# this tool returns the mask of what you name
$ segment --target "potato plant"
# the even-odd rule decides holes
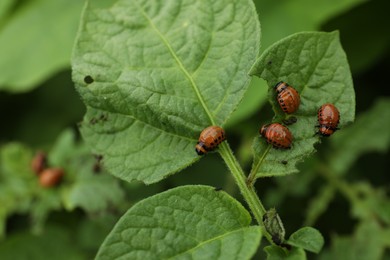
[[[0,141],[0,254],[1,259],[19,259],[27,256],[36,259],[226,259],[382,259],[390,245],[390,202],[387,188],[364,177],[351,176],[351,172],[359,172],[362,155],[387,153],[390,142],[389,120],[390,101],[379,91],[374,102],[361,111],[355,102],[361,88],[354,87],[352,76],[379,57],[389,39],[378,37],[376,50],[362,54],[362,61],[348,48],[342,49],[352,43],[343,40],[345,30],[324,22],[355,6],[354,14],[363,13],[365,4],[376,15],[382,8],[375,3],[363,4],[356,0],[331,5],[323,1],[310,5],[302,0],[280,3],[268,1],[238,0],[193,1],[189,0],[89,0],[83,5],[66,1],[32,0],[24,4],[15,4],[7,0],[0,7],[0,52],[5,58],[1,62],[0,89],[12,93],[30,92],[53,75],[50,90],[36,96],[57,97],[45,103],[54,105],[44,109],[47,115],[56,106],[58,113],[41,121],[42,109],[30,114],[33,122],[51,122],[28,128],[32,138],[9,126],[4,129],[12,141]],[[333,104],[341,116],[334,133],[327,138],[319,133],[319,108],[325,104]],[[297,91],[300,101],[292,113],[287,114],[278,102],[275,84],[285,82]],[[272,145],[272,138],[259,133],[262,126],[272,123],[284,125],[292,135],[291,145]],[[41,28],[50,36],[44,44],[31,44],[25,53],[19,52],[30,35],[26,32],[15,45],[19,30],[33,24],[31,31],[35,43],[42,39]],[[226,140],[199,139],[202,131],[211,126],[223,127]],[[198,140],[214,143],[201,153],[195,150]],[[29,219],[31,231],[19,227],[18,216]],[[342,230],[343,226],[349,226],[348,236],[331,235],[329,230]],[[54,86],[65,78],[67,91],[57,92]],[[30,62],[21,63],[18,70],[14,69],[21,56]],[[78,120],[77,131],[67,128],[65,121],[74,126]],[[55,169],[59,176],[42,176]],[[64,76],[54,74],[64,68],[68,69]],[[349,207],[351,218],[345,215],[345,204]],[[20,245],[24,250],[15,250],[14,244]]]

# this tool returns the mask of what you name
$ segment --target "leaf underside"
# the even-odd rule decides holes
[[[101,0],[91,2],[86,6],[72,61],[73,79],[80,94],[87,107],[87,112],[81,127],[82,135],[95,152],[104,156],[103,160],[108,170],[115,175],[127,181],[138,180],[148,183],[156,182],[198,160],[194,148],[201,130],[212,124],[223,125],[238,104],[247,88],[249,80],[248,72],[256,57],[259,46],[259,26],[255,9],[252,2],[248,0],[193,1],[189,0],[169,1],[154,0],[114,1]]]
[[[281,109],[276,99],[276,93],[273,87],[278,82],[285,81],[296,89],[300,93],[301,103],[298,110],[293,114],[297,119],[296,123],[288,126],[293,136],[292,148],[288,150],[277,150],[269,146],[264,138],[256,137],[253,144],[254,156],[253,170],[256,174],[256,177],[275,176],[285,175],[297,172],[296,163],[315,152],[313,145],[320,141],[320,136],[315,134],[318,130],[317,113],[322,104],[332,103],[340,110],[340,122],[339,127],[341,128],[353,122],[355,113],[355,95],[348,62],[339,40],[338,32],[327,33],[323,32],[304,32],[292,35],[276,43],[266,50],[251,69],[251,74],[267,80],[269,87],[268,93],[270,102],[275,113],[275,118],[271,121],[280,123],[288,117]]]
[[[102,245],[96,259],[235,259],[249,259],[256,251],[260,241],[261,234],[259,226],[250,226],[251,218],[248,212],[235,200],[223,191],[215,191],[214,187],[200,186],[182,186],[148,198],[136,204],[121,218]]]

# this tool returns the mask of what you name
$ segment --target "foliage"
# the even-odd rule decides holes
[[[0,69],[3,73],[0,76],[0,89],[5,89],[14,92],[28,91],[50,75],[52,75],[65,67],[69,64],[70,54],[78,23],[77,18],[81,10],[82,1],[74,1],[70,2],[65,0],[52,1],[48,0],[31,0],[25,5],[21,6],[18,10],[7,17],[7,25],[0,29],[0,55],[2,58],[0,61]],[[2,12],[4,16],[11,5],[11,1],[1,1],[5,3],[0,6],[0,17]],[[42,37],[42,32],[45,32],[45,37]],[[19,62],[22,60],[28,60],[28,62]]]
[[[296,172],[295,164],[314,152],[313,145],[321,139],[316,135],[317,113],[322,104],[333,103],[339,110],[341,115],[340,126],[345,126],[353,121],[355,112],[354,92],[346,56],[340,45],[337,32],[329,33],[315,33],[311,32],[295,34],[276,43],[266,50],[254,65],[250,73],[268,81],[269,87],[268,94],[272,107],[276,114],[273,120],[281,123],[287,118],[276,101],[276,95],[273,85],[280,81],[287,82],[296,88],[300,95],[301,101],[299,109],[294,115],[298,121],[289,128],[294,137],[294,142],[291,150],[283,152],[270,148],[263,139],[256,138],[254,142],[253,147],[255,157],[251,174],[258,177],[284,175]],[[280,162],[287,159],[287,165]]]
[[[111,259],[123,257],[133,259],[137,258],[158,259],[174,258],[209,259],[248,259],[255,253],[260,241],[261,233],[259,227],[253,226],[249,227],[251,220],[249,213],[239,203],[222,191],[216,191],[213,187],[201,186],[182,186],[151,197],[140,202],[132,207],[119,221],[105,241],[97,255],[97,259]]]
[[[94,167],[97,163],[95,159],[84,144],[75,144],[73,132],[67,129],[58,139],[56,143],[50,151],[48,161],[49,165],[63,168],[65,173],[64,178],[58,187],[54,188],[44,188],[39,185],[39,179],[30,167],[33,156],[33,152],[30,148],[18,143],[10,143],[1,147],[0,153],[1,205],[0,217],[1,235],[4,236],[4,225],[8,216],[17,213],[30,213],[33,230],[41,231],[47,217],[50,212],[64,208],[70,211],[78,207],[90,213],[94,213],[102,212],[113,206],[118,208],[123,201],[123,192],[119,185],[117,180],[112,177],[105,172],[96,173]]]
[[[311,1],[304,0],[284,1],[255,0],[211,1],[88,0],[80,17],[83,2],[36,0],[15,1],[5,0],[0,2],[0,68],[0,115],[2,119],[0,146],[0,259],[57,259],[126,258],[273,259],[380,259],[388,257],[390,230],[390,199],[388,195],[387,160],[390,142],[389,121],[390,102],[383,79],[388,67],[389,34],[385,34],[385,11],[390,5],[383,0]],[[283,79],[299,91],[302,103],[293,115],[299,120],[288,127],[294,136],[292,150],[275,150],[257,135],[262,124],[288,119],[276,103],[273,85]],[[37,151],[45,151],[48,156],[48,167],[60,167],[66,172],[60,184],[50,188],[40,187],[38,175],[31,170],[31,161]],[[328,139],[316,135],[317,108],[325,102],[333,102],[341,112],[340,129]],[[210,125],[220,125],[226,130],[227,138],[215,151],[200,157],[193,151],[200,131]],[[73,130],[65,129],[81,120],[81,139]],[[72,55],[72,76],[77,92],[72,87],[70,69]],[[75,44],[76,28],[80,22],[79,32]],[[355,90],[357,103],[355,118]]]
[[[257,54],[259,43],[259,26],[254,7],[247,1],[235,1],[227,6],[225,1],[215,1],[210,8],[208,2],[197,2],[191,5],[189,1],[168,2],[163,8],[153,3],[155,10],[147,3],[120,1],[108,7],[106,1],[96,1],[86,6],[73,60],[73,79],[79,92],[87,106],[87,112],[80,129],[87,143],[91,145],[95,153],[103,154],[106,167],[115,175],[127,181],[138,180],[148,183],[153,183],[191,164],[199,158],[193,151],[193,145],[202,129],[210,125],[222,125],[240,101],[247,87],[248,78],[247,73]],[[125,23],[115,21],[115,17],[123,15],[123,13],[133,13],[134,17],[128,18]],[[95,80],[89,84],[84,81],[88,75]],[[208,8],[219,10],[214,12],[203,12]],[[119,45],[126,53],[116,51]],[[235,36],[237,41],[231,41]]]

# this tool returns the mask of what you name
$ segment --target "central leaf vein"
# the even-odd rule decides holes
[[[188,79],[190,82],[191,86],[195,93],[198,99],[206,113],[212,125],[216,125],[212,115],[207,106],[202,96],[198,87],[193,78],[184,66],[183,64],[172,48],[170,43],[169,42],[159,30],[155,25],[151,19],[145,12],[143,8],[141,7],[137,1],[135,1],[137,7],[141,10],[142,14],[149,23],[152,28],[156,33],[167,48],[181,70]]]
[[[191,253],[204,246],[215,241],[221,240],[231,235],[232,234],[243,231],[243,228],[238,228],[240,229],[233,230],[220,235],[215,237],[213,237],[207,240],[199,242],[200,243],[196,246],[178,254],[168,259],[173,259],[186,254],[188,253],[192,254]]]

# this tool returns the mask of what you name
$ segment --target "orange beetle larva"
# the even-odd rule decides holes
[[[225,133],[223,129],[221,127],[217,126],[212,126],[205,128],[201,133],[198,141],[196,145],[195,150],[199,156],[205,154],[210,151],[214,150],[221,142],[225,140]]]
[[[288,128],[278,123],[271,123],[273,124],[269,124],[262,126],[259,132],[265,138],[269,144],[272,144],[274,148],[286,149],[290,149],[293,138],[292,134],[291,133]]]
[[[323,105],[322,105],[318,111],[318,115],[319,129],[318,133],[322,135],[323,136],[329,136],[333,134],[338,128],[337,127],[339,123],[340,117],[340,115],[338,109],[332,104],[328,103]]]

